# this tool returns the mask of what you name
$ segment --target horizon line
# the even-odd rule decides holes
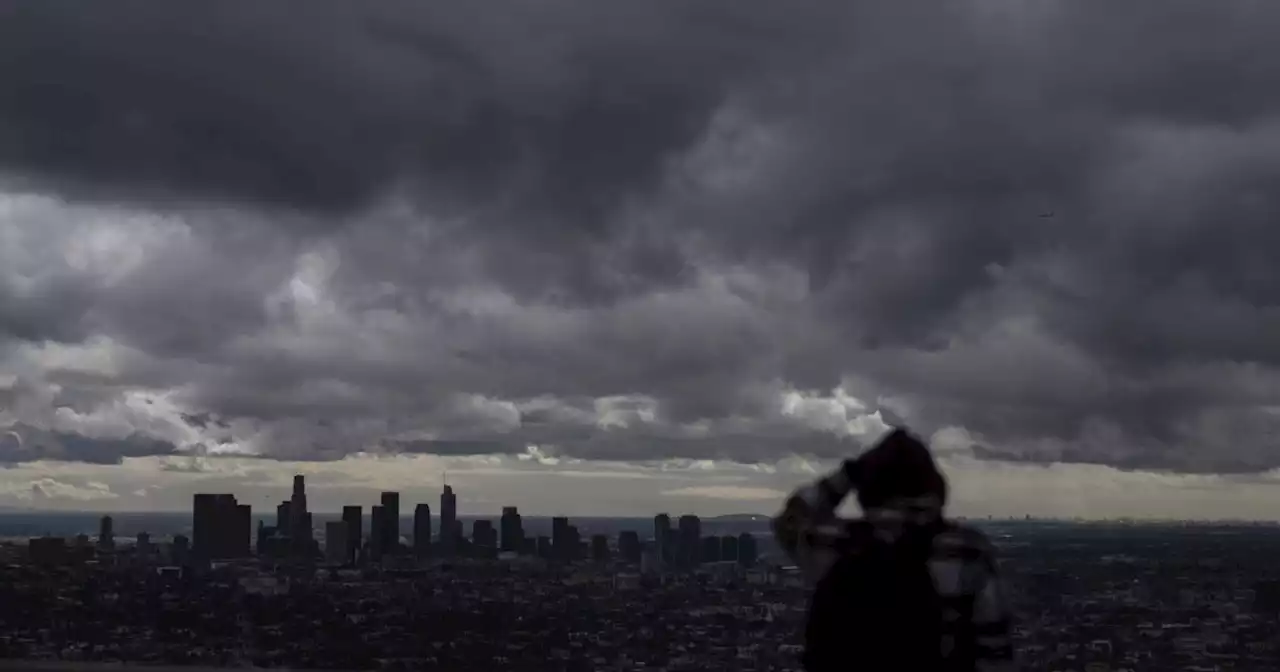
[[[973,522],[1106,523],[1172,524],[1177,523],[1255,525],[1280,525],[1280,518],[1239,518],[1231,517],[1209,518],[1173,518],[1150,516],[1083,517],[1077,516],[1045,516],[1005,514],[1001,515],[955,515],[948,518]],[[673,513],[669,511],[659,511],[651,514],[625,514],[609,515],[587,514],[577,515],[561,513],[519,513],[524,518],[551,518],[562,517],[582,519],[650,519],[665,513],[674,517],[681,515],[694,515],[705,520],[752,517],[767,520],[772,518],[774,514],[744,512],[712,515]],[[13,507],[0,509],[0,516],[41,514],[101,516],[130,515],[192,515],[192,510],[167,509],[145,510],[90,510],[28,509]],[[458,518],[501,518],[501,509],[491,513],[457,513]],[[322,510],[310,512],[318,515],[341,517],[342,510]],[[270,518],[273,513],[263,510],[252,515]],[[401,520],[414,518],[413,513],[400,515]],[[441,516],[434,509],[431,514],[432,519],[437,519]],[[366,517],[370,514],[362,510],[362,515]],[[373,507],[361,505],[363,510]]]

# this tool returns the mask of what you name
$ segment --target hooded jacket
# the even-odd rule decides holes
[[[849,543],[851,530],[870,528],[878,542],[891,544],[927,528],[942,529],[932,537],[929,571],[944,602],[965,606],[964,620],[970,625],[973,638],[963,649],[975,652],[972,669],[982,672],[1012,669],[1012,649],[1009,637],[1011,620],[1002,588],[993,547],[981,531],[951,522],[941,525],[947,494],[947,484],[926,446],[904,430],[893,430],[859,458],[845,461],[840,468],[793,492],[773,522],[778,544],[804,572],[813,585],[820,581],[843,554],[858,546]],[[846,497],[855,491],[864,516],[856,522],[838,518],[835,513]],[[939,643],[945,652],[957,645],[952,641]]]

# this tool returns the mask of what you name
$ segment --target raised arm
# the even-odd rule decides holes
[[[830,543],[841,533],[835,522],[835,512],[848,494],[852,491],[855,468],[847,461],[840,468],[796,490],[786,501],[781,511],[773,520],[773,531],[780,546],[796,564],[813,580],[820,578],[830,567],[837,556]]]

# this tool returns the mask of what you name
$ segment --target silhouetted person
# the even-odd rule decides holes
[[[926,446],[905,430],[895,429],[859,458],[846,460],[838,470],[794,492],[773,524],[779,544],[808,575],[814,585],[805,637],[804,666],[810,672],[834,670],[986,671],[1012,669],[1012,647],[1009,639],[1010,617],[1002,593],[993,547],[982,533],[943,518],[948,486]],[[849,492],[855,492],[864,515],[858,519],[840,519],[834,514]]]

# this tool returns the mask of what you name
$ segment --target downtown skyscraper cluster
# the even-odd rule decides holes
[[[367,529],[362,505],[343,505],[340,518],[324,523],[324,549],[317,542],[303,474],[294,476],[291,497],[278,504],[274,526],[258,521],[256,555],[278,561],[323,561],[338,565],[434,558],[497,558],[500,554],[537,557],[549,561],[570,563],[590,558],[597,562],[609,562],[615,549],[607,535],[595,534],[586,539],[567,517],[552,517],[550,536],[530,536],[526,532],[523,518],[515,506],[504,506],[497,526],[489,519],[472,519],[469,538],[457,513],[457,495],[451,485],[444,484],[439,501],[439,528],[434,537],[431,504],[420,501],[413,510],[411,546],[401,542],[401,493],[385,490],[370,510]],[[636,530],[623,530],[615,540],[618,561],[661,569],[691,570],[705,563],[730,562],[752,565],[757,554],[755,540],[750,534],[723,537],[702,535],[701,519],[692,515],[681,515],[673,528],[671,517],[664,513],[654,517],[653,541],[646,544]],[[192,556],[205,560],[241,558],[253,555],[249,544],[251,512],[248,504],[239,504],[231,494],[197,494],[194,503]]]

